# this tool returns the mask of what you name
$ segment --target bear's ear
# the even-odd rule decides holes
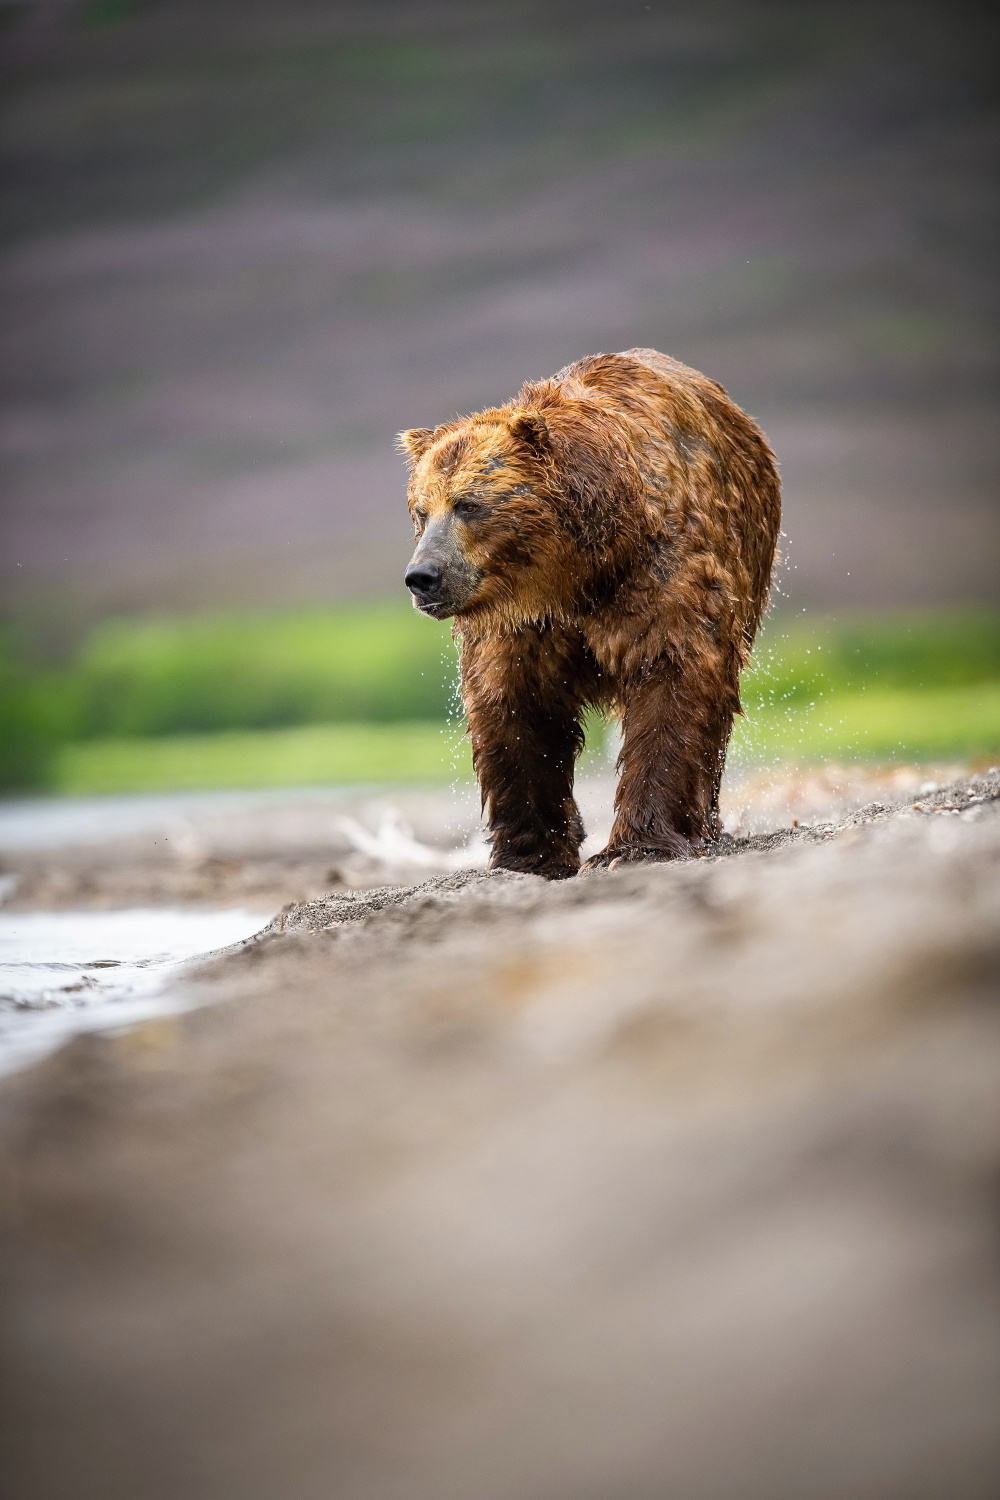
[[[548,446],[549,432],[545,419],[539,412],[532,410],[524,410],[513,415],[508,422],[512,434],[527,445],[533,452],[540,452]]]
[[[398,433],[396,441],[399,451],[408,456],[412,463],[417,463],[433,442],[434,430],[427,428],[416,428]]]

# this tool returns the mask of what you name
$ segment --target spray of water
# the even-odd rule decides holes
[[[456,844],[465,844],[470,821],[474,820],[478,804],[474,787],[469,783],[468,760],[467,722],[461,692],[460,661],[461,637],[457,635],[444,645],[441,658],[442,672],[448,686],[446,722],[442,730],[444,762],[448,769],[448,809],[446,825],[447,832]],[[474,834],[468,842],[470,864],[480,864],[481,837]]]
[[[780,783],[787,785],[790,769],[811,761],[833,768],[835,761],[846,753],[853,759],[862,753],[859,731],[844,739],[843,718],[834,718],[829,701],[832,679],[828,666],[830,643],[823,640],[819,630],[808,634],[805,629],[806,607],[802,606],[793,614],[786,608],[781,611],[780,622],[768,623],[754,649],[752,660],[742,679],[741,691],[745,716],[736,724],[728,758],[724,790],[727,831],[735,832],[746,826],[748,809],[738,785],[752,776],[756,789],[774,792]],[[787,582],[795,567],[785,534],[772,590],[775,600],[788,600]],[[824,754],[824,741],[830,749]]]

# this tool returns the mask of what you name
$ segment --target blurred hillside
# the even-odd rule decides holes
[[[762,423],[783,463],[788,541],[783,590],[797,606],[940,604],[995,595],[998,569],[996,374],[995,31],[983,6],[957,3],[571,3],[343,4],[336,0],[95,0],[4,6],[2,445],[5,472],[0,577],[9,605],[44,640],[110,611],[303,603],[396,592],[411,544],[393,432],[510,396],[521,382],[593,350],[653,344],[712,374]]]

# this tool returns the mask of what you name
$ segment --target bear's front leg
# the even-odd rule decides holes
[[[618,763],[620,778],[615,801],[616,816],[607,848],[587,861],[586,869],[606,868],[616,863],[658,862],[697,855],[719,834],[718,795],[728,740],[738,702],[738,676],[719,662],[700,656],[686,660],[659,659],[649,664],[624,692],[623,741]]]
[[[553,880],[574,875],[579,867],[579,847],[585,833],[573,796],[574,763],[583,743],[578,695],[580,645],[553,628],[530,626],[494,638],[462,639],[462,687],[475,767],[488,820],[492,868],[538,874]]]

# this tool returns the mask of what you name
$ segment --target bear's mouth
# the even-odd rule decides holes
[[[450,617],[456,613],[457,606],[447,601],[438,601],[421,603],[417,598],[413,596],[413,606],[418,612],[427,617],[436,620],[442,620]]]

